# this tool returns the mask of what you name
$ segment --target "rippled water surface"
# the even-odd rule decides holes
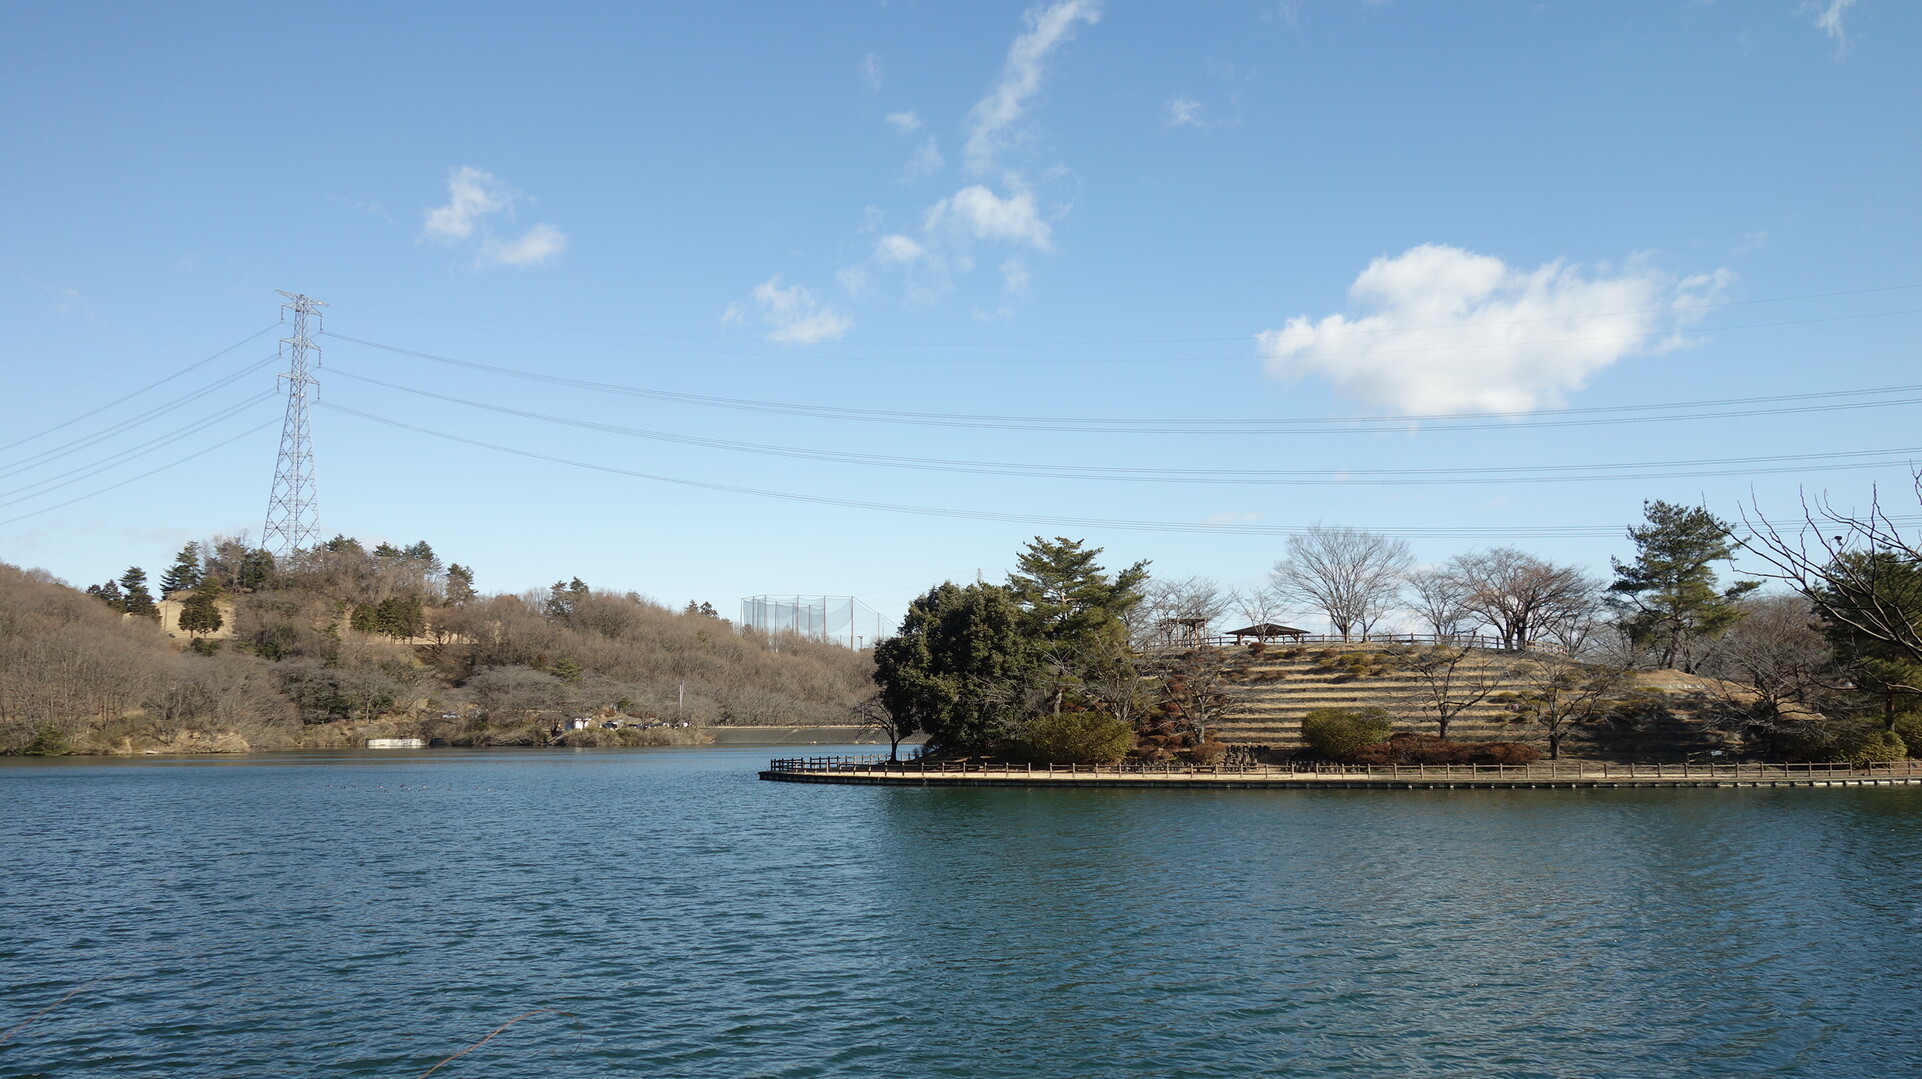
[[[526,1014],[436,1076],[1197,1076],[1300,1075],[1663,1076],[1692,1075],[1886,1076],[1915,1074],[1922,1004],[1922,789],[1678,791],[1239,792],[880,789],[758,783],[765,749],[323,755],[195,761],[0,761],[0,1076],[413,1076]]]

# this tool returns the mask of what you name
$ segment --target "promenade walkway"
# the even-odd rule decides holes
[[[1530,765],[1418,765],[1367,767],[1328,765],[1315,767],[1143,765],[1027,767],[965,763],[889,762],[886,756],[775,759],[759,777],[768,781],[857,785],[973,787],[1063,787],[1229,789],[1420,789],[1640,788],[1922,786],[1922,760],[1860,767],[1830,764],[1619,764],[1583,761],[1544,762]]]

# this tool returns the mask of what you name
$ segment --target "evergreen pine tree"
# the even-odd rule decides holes
[[[146,572],[139,567],[135,566],[129,568],[117,581],[124,595],[124,611],[129,614],[159,620],[159,610],[148,588]]]
[[[474,585],[473,569],[457,564],[451,564],[447,567],[445,589],[446,601],[449,605],[456,606],[472,601],[477,595]]]
[[[1729,559],[1734,546],[1729,526],[1700,507],[1687,507],[1658,500],[1645,503],[1646,526],[1627,530],[1638,551],[1633,563],[1611,560],[1618,579],[1608,588],[1623,616],[1622,624],[1637,647],[1649,651],[1658,665],[1693,672],[1700,643],[1717,639],[1743,615],[1736,601],[1760,583],[1742,580],[1720,591],[1712,562]]]
[[[180,591],[193,589],[199,585],[203,575],[200,545],[196,542],[188,542],[178,554],[175,561],[163,575],[160,584],[161,596],[167,596]]]
[[[1143,601],[1142,587],[1148,579],[1147,561],[1140,561],[1111,577],[1096,561],[1102,548],[1084,548],[1081,541],[1057,537],[1052,543],[1037,536],[1017,557],[1017,572],[1009,574],[1008,592],[1023,611],[1026,634],[1037,647],[1053,679],[1052,710],[1060,713],[1067,690],[1104,668],[1128,663],[1124,617]]]
[[[277,567],[273,554],[263,549],[256,548],[246,552],[240,563],[237,584],[242,590],[255,591],[271,587],[277,572]]]
[[[217,580],[206,576],[183,603],[179,620],[180,629],[188,632],[191,639],[219,630],[225,622],[217,601],[223,590]]]
[[[87,594],[92,595],[101,600],[108,606],[117,611],[126,612],[126,601],[125,596],[118,581],[110,580],[102,584],[88,586],[86,590]]]

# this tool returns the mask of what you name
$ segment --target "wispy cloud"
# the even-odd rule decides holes
[[[1320,377],[1346,396],[1406,414],[1501,412],[1556,405],[1595,374],[1631,354],[1661,352],[1686,343],[1681,329],[1695,317],[1686,308],[1712,300],[1732,279],[1726,270],[1680,280],[1650,269],[1592,270],[1557,260],[1529,271],[1510,267],[1498,258],[1431,243],[1373,261],[1350,286],[1350,301],[1371,311],[1360,316],[1292,317],[1283,328],[1258,335],[1269,373],[1282,377]]]
[[[1040,216],[1033,193],[1022,189],[1003,199],[984,185],[971,185],[940,201],[927,212],[926,227],[931,232],[954,234],[967,239],[1021,244],[1044,250],[1050,247],[1051,227]]]
[[[881,263],[897,265],[911,263],[925,256],[926,250],[921,243],[904,234],[891,234],[879,238],[874,247],[874,258]]]
[[[1100,18],[1099,0],[1064,0],[1047,7],[1031,9],[1024,15],[1029,29],[1014,40],[995,85],[970,113],[965,153],[969,168],[978,173],[990,171],[997,155],[1007,141],[1009,129],[1024,115],[1028,101],[1041,86],[1045,63],[1058,47],[1072,38],[1081,23],[1095,24]]]
[[[923,123],[914,111],[902,111],[885,115],[885,121],[902,134],[913,134],[922,128]]]
[[[489,221],[497,215],[510,213],[522,196],[490,173],[472,166],[461,166],[449,170],[447,204],[425,210],[421,238],[451,245],[475,243],[475,266],[483,267],[543,265],[565,249],[568,235],[549,223],[536,223],[517,237],[505,238],[494,234]]]
[[[838,313],[818,300],[811,291],[799,285],[783,287],[777,274],[754,289],[749,301],[731,304],[723,316],[724,323],[743,323],[753,318],[768,327],[767,340],[784,343],[807,344],[838,339],[854,326],[853,320]]]
[[[871,90],[877,92],[882,88],[883,80],[883,70],[880,56],[876,53],[867,53],[862,62],[861,71]]]
[[[941,170],[945,165],[945,159],[941,153],[936,138],[930,135],[916,153],[908,162],[904,170],[904,178],[912,179],[930,175]]]
[[[495,177],[486,171],[470,166],[461,166],[451,170],[447,182],[449,197],[447,204],[427,210],[423,232],[426,237],[446,241],[465,239],[473,233],[479,220],[508,207],[515,196]]]
[[[536,224],[520,237],[509,241],[489,240],[482,248],[480,260],[483,265],[529,266],[542,264],[565,249],[568,239],[566,234],[548,224]]]
[[[1805,3],[1802,10],[1814,13],[1814,25],[1830,38],[1836,42],[1838,50],[1845,49],[1850,41],[1843,18],[1858,0],[1826,0],[1826,2]]]
[[[1026,296],[1030,281],[1030,274],[1024,257],[1016,255],[1003,262],[999,267],[1003,276],[1004,290],[1011,295]]]
[[[1186,126],[1203,127],[1205,123],[1202,117],[1203,107],[1200,102],[1186,96],[1179,96],[1167,102],[1165,107],[1167,114],[1166,124],[1171,127]]]

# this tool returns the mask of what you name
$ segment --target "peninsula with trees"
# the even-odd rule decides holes
[[[520,594],[484,594],[470,567],[445,562],[429,544],[367,546],[345,535],[280,560],[231,537],[186,545],[155,580],[138,566],[80,590],[35,571],[0,565],[0,754],[202,752],[357,746],[374,737],[414,737],[451,745],[644,745],[691,739],[720,726],[860,727],[891,743],[922,742],[929,760],[1164,766],[1303,760],[1360,764],[1527,763],[1540,759],[1890,762],[1922,744],[1922,557],[1879,510],[1859,517],[1809,515],[1814,545],[1765,527],[1743,530],[1703,508],[1651,501],[1605,577],[1499,545],[1416,566],[1406,542],[1348,527],[1317,525],[1290,536],[1261,585],[1231,590],[1201,578],[1157,577],[1145,558],[1113,569],[1082,539],[1035,537],[1016,553],[1004,581],[942,582],[913,599],[896,633],[867,649],[735,627],[703,602],[674,607],[570,578]],[[1774,582],[1722,579],[1738,550]]]

